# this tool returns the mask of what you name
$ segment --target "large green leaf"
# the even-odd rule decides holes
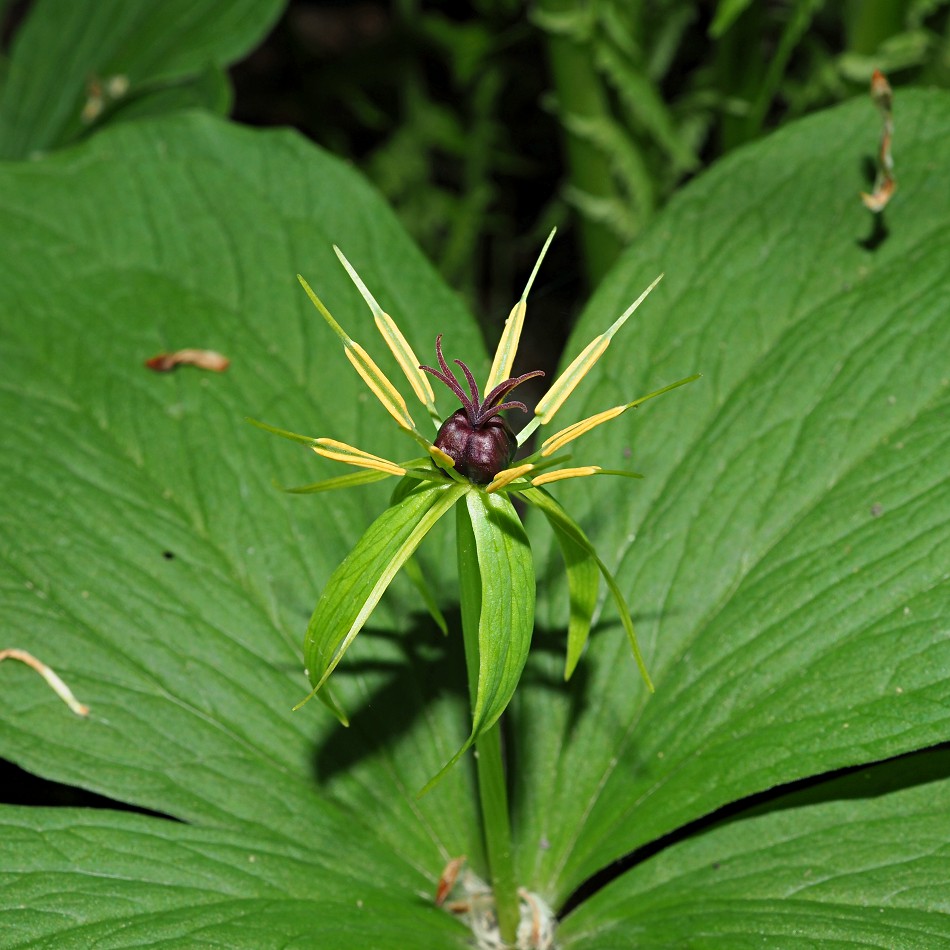
[[[696,369],[705,378],[575,442],[577,462],[620,467],[628,457],[646,481],[555,486],[557,496],[584,527],[626,593],[658,692],[648,699],[609,607],[578,669],[573,705],[551,689],[557,659],[538,655],[516,712],[516,753],[524,765],[516,806],[530,819],[521,825],[523,873],[557,901],[610,861],[729,802],[792,780],[924,747],[950,737],[950,651],[947,636],[947,565],[950,561],[950,385],[950,193],[943,176],[950,159],[950,99],[945,94],[905,92],[896,101],[899,190],[879,228],[858,200],[864,158],[874,156],[880,121],[865,99],[819,115],[736,154],[685,190],[604,285],[582,318],[570,356],[626,306],[661,269],[667,277],[601,362],[596,380],[579,393],[564,424]],[[562,624],[562,596],[556,584],[538,606],[549,627]],[[560,571],[554,554],[548,577]]]
[[[276,492],[271,479],[295,485],[342,468],[245,424],[248,413],[299,431],[345,439],[392,458],[416,452],[358,378],[294,278],[306,272],[355,335],[396,376],[369,313],[330,248],[337,241],[414,342],[435,339],[434,314],[459,352],[482,353],[478,330],[409,242],[392,215],[352,171],[289,133],[252,133],[204,116],[120,125],[83,145],[31,163],[0,165],[0,441],[2,645],[25,647],[54,667],[92,711],[88,721],[74,717],[29,669],[8,662],[0,665],[0,752],[33,772],[187,821],[199,829],[257,841],[314,868],[314,889],[330,871],[349,881],[348,909],[369,880],[412,903],[431,890],[448,856],[479,853],[470,771],[456,768],[435,794],[418,803],[414,794],[465,739],[468,719],[460,638],[445,639],[424,617],[412,587],[397,577],[334,687],[354,717],[345,731],[315,703],[294,715],[290,707],[307,693],[300,642],[314,603],[329,575],[387,502],[387,486],[371,485],[346,493],[299,497]],[[138,878],[121,856],[139,848],[122,826],[106,832],[100,858],[70,851],[68,830],[50,830],[48,852],[66,855],[46,869]],[[224,375],[187,368],[162,376],[143,367],[146,357],[185,346],[212,347],[232,359]],[[172,838],[171,850],[186,851],[171,823],[156,820],[140,834]],[[142,885],[138,911],[168,905],[159,890]],[[433,539],[426,571],[440,577],[444,539]],[[23,936],[48,934],[49,918],[33,915]],[[6,845],[0,867],[23,867],[27,838],[14,858]],[[171,858],[186,890],[192,877],[188,858]],[[238,861],[249,891],[261,866]],[[78,919],[99,919],[94,890]],[[446,935],[441,911],[431,908],[432,934]],[[21,906],[13,884],[7,906]]]
[[[670,849],[615,881],[568,918],[559,935],[565,950],[621,950],[627,948],[760,948],[850,950],[856,946],[886,950],[935,950],[950,947],[950,848],[947,837],[947,815],[950,808],[950,753],[945,751],[902,760],[903,779],[916,784],[919,772],[930,773],[928,782],[883,795],[880,780],[890,773],[879,767],[830,786],[843,799],[730,823]]]
[[[0,868],[0,899],[5,910],[0,936],[6,949],[49,947],[66,950],[144,946],[195,948],[377,947],[383,950],[404,950],[406,933],[412,933],[413,948],[465,947],[464,932],[446,915],[417,900],[408,900],[388,875],[393,872],[383,853],[371,850],[361,874],[344,870],[338,860],[339,853],[365,845],[342,828],[336,848],[319,855],[303,846],[289,847],[268,835],[197,827],[103,810],[6,808],[0,814],[5,856]]]
[[[315,690],[320,690],[372,613],[395,576],[439,519],[451,509],[468,490],[465,486],[453,481],[442,484],[425,483],[389,507],[376,519],[334,572],[323,591],[309,623],[304,644],[304,655],[308,676]]]
[[[111,107],[108,80],[119,77],[121,95],[116,101],[134,101],[155,94],[166,109],[197,100],[211,104],[221,101],[220,76],[208,66],[224,66],[249,52],[273,23],[284,6],[284,0],[97,0],[93,3],[58,0],[36,0],[13,42],[5,83],[0,88],[0,158],[22,158],[76,139],[100,113],[82,118],[89,101],[92,81],[101,85],[102,115]],[[165,87],[182,85],[181,94]]]
[[[303,697],[303,629],[330,574],[387,504],[387,485],[369,484],[352,491],[289,497],[270,485],[310,482],[341,471],[311,453],[243,425],[246,414],[298,432],[341,438],[388,458],[411,454],[405,440],[342,355],[293,278],[305,275],[354,336],[398,379],[367,309],[329,248],[336,241],[419,352],[439,329],[447,350],[481,354],[479,332],[352,170],[291,135],[241,131],[213,118],[188,116],[107,129],[82,146],[25,164],[0,165],[0,600],[6,645],[25,647],[51,664],[93,709],[88,721],[74,717],[29,669],[0,664],[0,752],[35,773],[181,819],[3,808],[0,906],[24,946],[464,946],[466,934],[429,899],[443,862],[463,851],[482,867],[471,770],[459,767],[420,802],[414,793],[465,740],[469,724],[458,635],[442,638],[398,576],[333,679],[353,721],[348,732],[314,703],[293,715],[289,706]],[[949,197],[941,171],[950,158],[950,106],[945,95],[904,93],[899,99],[899,189],[877,241],[855,194],[863,184],[856,141],[876,145],[874,110],[864,101],[797,125],[741,153],[686,190],[591,303],[570,356],[618,315],[661,268],[668,272],[656,295],[617,339],[557,423],[566,423],[698,369],[705,380],[581,438],[576,459],[625,469],[632,449],[646,482],[580,479],[553,488],[613,570],[636,621],[658,692],[647,702],[619,622],[608,605],[570,684],[562,684],[566,607],[559,553],[543,573],[542,628],[511,709],[509,750],[520,881],[559,903],[589,873],[724,804],[835,767],[928,746],[950,734],[946,643]],[[796,915],[781,885],[793,856],[778,815],[738,821],[669,851],[576,912],[564,939],[595,945],[598,928],[617,945],[617,917],[644,895],[641,942],[663,943],[669,887],[657,900],[664,874],[697,892],[714,882],[695,869],[733,856],[761,880],[762,918],[732,882],[709,926],[733,926],[733,946],[749,945],[781,913]],[[946,840],[945,806],[927,816],[918,797],[884,795],[874,810],[852,802],[819,805],[807,820],[811,846],[828,866],[854,869],[853,895],[866,879],[873,902],[851,918],[886,947],[873,866],[838,836],[840,864],[831,866],[836,821],[881,842],[882,822],[900,822],[894,865],[903,858],[920,868],[921,848],[908,823]],[[233,361],[223,376],[186,368],[168,376],[150,374],[141,361],[159,351],[199,345],[223,351]],[[447,607],[454,599],[446,534],[437,528],[419,552],[426,575]],[[804,941],[831,935],[816,915],[803,915]]]

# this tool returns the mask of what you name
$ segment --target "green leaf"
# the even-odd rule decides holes
[[[226,69],[216,64],[208,64],[205,68],[193,75],[165,83],[156,83],[131,98],[120,100],[102,119],[108,123],[163,115],[189,109],[203,109],[224,116],[229,114],[233,105],[234,94]]]
[[[653,686],[645,664],[627,604],[612,574],[597,554],[591,543],[580,528],[548,492],[541,489],[532,489],[522,492],[522,497],[541,510],[554,532],[563,554],[567,558],[566,550],[570,550],[572,559],[582,551],[603,576],[617,608],[636,662],[645,683],[652,692]],[[586,629],[575,631],[575,639],[580,639],[583,632],[583,640],[572,651],[569,631],[568,663],[565,680],[573,670],[590,629],[590,617],[586,618]],[[585,599],[591,595],[589,590],[585,590]],[[585,574],[589,569],[589,565],[584,566]]]
[[[263,37],[283,8],[283,0],[165,0],[161,4],[145,0],[99,0],[91,4],[38,0],[14,38],[6,80],[0,90],[0,158],[21,158],[74,141],[100,116],[106,117],[114,106],[129,103],[129,115],[158,108],[181,108],[184,102],[221,102],[220,70],[209,69],[209,65],[223,67],[242,57]],[[161,95],[149,106],[134,106],[134,99]],[[193,94],[182,95],[168,87],[193,85]],[[115,95],[110,94],[110,81],[118,79]]]
[[[713,20],[708,31],[711,38],[718,39],[728,30],[750,4],[753,0],[719,0]]]
[[[438,785],[455,764],[498,720],[510,703],[528,656],[534,624],[535,580],[531,548],[517,512],[506,494],[467,490],[465,506],[456,507],[455,527],[458,556],[459,594],[465,645],[465,665],[468,672],[468,690],[472,713],[472,732],[455,753],[421,789],[420,796],[425,796]]]
[[[397,577],[332,685],[354,717],[347,733],[319,711],[289,712],[302,687],[299,637],[317,592],[386,502],[386,485],[305,498],[274,492],[270,481],[307,482],[335,469],[308,450],[251,431],[245,414],[401,459],[406,441],[357,379],[292,278],[301,271],[360,340],[373,338],[365,307],[329,248],[339,242],[414,348],[444,326],[452,352],[481,354],[479,332],[376,197],[351,171],[293,135],[243,131],[205,116],[116,125],[79,146],[29,163],[0,165],[0,525],[0,592],[6,640],[48,661],[92,712],[80,720],[23,664],[0,664],[0,752],[32,772],[170,816],[1,808],[0,909],[24,945],[326,946],[340,933],[347,946],[467,946],[468,934],[427,900],[447,859],[465,852],[484,871],[470,769],[455,769],[421,802],[413,793],[465,740],[468,702],[452,688],[462,669],[458,637],[440,638],[407,580]],[[921,844],[946,841],[946,792],[846,795],[840,784],[814,778],[825,799],[812,810],[765,813],[774,786],[933,745],[948,735],[950,664],[946,635],[949,485],[948,346],[950,103],[943,93],[899,93],[899,190],[878,232],[858,202],[861,157],[875,155],[879,118],[864,100],[807,121],[737,154],[684,191],[596,296],[577,333],[582,346],[665,268],[668,278],[562,411],[579,419],[697,369],[705,380],[590,432],[576,461],[643,469],[645,481],[574,479],[555,488],[632,605],[659,691],[647,702],[608,606],[568,687],[558,651],[532,653],[505,725],[520,881],[559,905],[589,874],[672,831],[682,838],[566,920],[563,941],[624,945],[619,919],[637,919],[637,943],[702,943],[705,923],[723,946],[760,945],[780,916],[801,945],[834,946],[847,928],[881,947],[940,946],[947,888]],[[151,374],[141,363],[158,351],[211,346],[232,359],[228,373]],[[440,595],[453,572],[440,525],[418,554]],[[764,792],[765,805],[701,836],[694,823],[731,802]],[[816,889],[795,876],[812,851],[833,874]],[[540,600],[542,626],[561,624],[561,579]],[[904,757],[882,766],[895,788],[918,780]],[[800,828],[806,836],[803,860],[789,844]],[[712,894],[733,857],[738,875]]]
[[[38,775],[186,822],[136,816],[134,825],[106,813],[29,811],[31,832],[2,838],[0,907],[23,943],[61,947],[128,945],[121,921],[135,919],[135,943],[198,946],[227,926],[221,945],[252,947],[321,943],[321,893],[328,893],[326,925],[361,946],[384,946],[465,944],[466,930],[427,903],[447,858],[464,853],[481,866],[473,776],[459,768],[421,803],[414,793],[466,738],[467,697],[444,687],[461,671],[461,643],[437,634],[409,583],[397,577],[332,688],[353,719],[348,731],[314,705],[294,714],[290,708],[306,692],[301,641],[319,591],[389,498],[386,483],[326,495],[288,496],[271,483],[301,484],[341,470],[308,449],[256,431],[243,420],[249,414],[294,431],[348,439],[393,458],[405,458],[410,443],[365,389],[293,277],[300,269],[319,276],[319,292],[367,340],[375,333],[371,317],[331,250],[337,240],[367,263],[362,275],[413,343],[433,339],[444,319],[453,350],[486,361],[478,329],[377,196],[351,169],[291,133],[247,131],[210,117],[195,115],[117,125],[77,146],[28,163],[0,165],[0,493],[2,646],[20,646],[50,664],[91,711],[87,719],[75,717],[36,674],[21,664],[0,663],[0,754]],[[216,349],[232,361],[221,375],[187,367],[156,375],[142,364],[156,354],[194,345]],[[440,534],[418,554],[440,593],[454,574],[454,553]],[[79,828],[99,822],[108,829],[86,845]],[[216,844],[198,864],[195,841],[202,838]],[[272,880],[298,880],[283,888],[292,904],[281,903]],[[251,896],[231,906],[227,894]]]
[[[578,446],[575,463],[628,464],[647,475],[641,483],[603,479],[592,493],[582,479],[557,484],[556,496],[587,533],[631,605],[657,692],[649,701],[621,656],[626,646],[607,628],[591,638],[572,706],[549,688],[557,669],[553,658],[533,655],[517,700],[515,748],[531,778],[521,780],[521,874],[558,900],[612,861],[733,801],[830,770],[872,762],[944,741],[950,729],[950,652],[945,635],[950,555],[950,440],[948,436],[950,341],[946,301],[950,270],[950,196],[941,172],[950,161],[950,96],[902,91],[894,103],[900,135],[899,189],[880,224],[863,209],[861,159],[876,153],[880,131],[877,112],[865,98],[808,119],[738,152],[684,190],[600,289],[581,320],[568,354],[593,336],[663,268],[665,279],[564,411],[563,425],[687,372],[703,371],[704,379],[591,432]],[[538,616],[550,627],[562,600],[557,589],[542,590]]]
[[[460,600],[473,729],[465,742],[420,791],[420,797],[427,795],[479,739],[492,728],[507,707],[518,684],[526,661],[533,631],[535,596],[534,567],[530,547],[521,521],[506,494],[469,490],[466,496],[466,505],[457,507],[456,527]]]
[[[304,646],[304,655],[309,677],[315,692],[319,692],[373,612],[380,599],[396,575],[439,519],[455,505],[467,491],[465,486],[450,482],[445,484],[421,487],[384,511],[373,523],[331,576],[316,606],[308,626]]]
[[[598,601],[600,570],[596,557],[590,549],[577,541],[573,533],[566,530],[557,519],[549,518],[549,523],[553,530],[564,560],[568,580],[569,602],[568,632],[564,679],[569,681],[579,661],[589,636],[592,620]]]
[[[421,567],[415,558],[410,557],[403,565],[403,569],[409,579],[418,592],[423,601],[430,616],[445,636],[449,633],[447,622],[442,612],[437,599]]]
[[[507,495],[470,491],[466,496],[466,509],[460,507],[457,521],[461,585],[478,585],[478,601],[462,596],[463,609],[477,602],[480,608],[477,617],[478,643],[477,683],[470,685],[472,705],[472,742],[495,723],[507,706],[520,679],[529,650],[534,623],[535,579],[531,550],[522,523]],[[477,563],[477,575],[471,568],[473,557]]]
[[[465,931],[445,913],[419,899],[409,900],[392,887],[393,861],[380,850],[368,850],[362,868],[344,871],[337,859],[340,852],[367,846],[342,827],[337,847],[320,849],[242,830],[203,827],[108,810],[10,807],[0,810],[0,832],[4,841],[4,866],[0,871],[0,898],[10,946],[53,946],[67,950],[84,950],[89,947],[220,947],[277,950],[293,942],[300,946],[346,946],[404,950],[406,932],[413,933],[412,947],[468,947]]]
[[[534,567],[530,547],[519,517],[506,494],[468,491],[466,505],[457,507],[456,525],[460,598],[472,721],[471,734],[453,755],[419,792],[424,797],[436,786],[473,744],[495,724],[510,702],[527,659],[534,623],[535,587]]]
[[[933,773],[925,783],[881,795],[877,774],[886,779],[890,771],[880,767],[849,778],[850,794],[843,782],[831,783],[842,799],[728,823],[667,850],[616,880],[567,918],[558,935],[564,950],[612,950],[685,946],[731,950],[742,947],[821,948],[825,950],[850,950],[856,946],[906,950],[933,950],[950,947],[950,862],[947,850],[947,815],[950,810],[950,754],[945,750],[902,760],[903,778],[917,780],[916,769]]]

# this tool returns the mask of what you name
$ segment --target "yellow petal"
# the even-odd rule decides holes
[[[597,466],[584,466],[579,467],[563,469],[542,473],[531,480],[531,484],[536,487],[540,487],[541,485],[564,479],[594,475],[602,471],[601,467]]]
[[[355,466],[372,469],[392,475],[405,475],[407,470],[401,466],[389,461],[342,442],[327,438],[321,438],[316,440],[313,450],[319,455],[332,460],[339,461]]]
[[[495,353],[489,377],[485,387],[485,393],[491,392],[498,384],[511,377],[526,311],[526,300],[543,260],[556,232],[556,227],[550,233],[540,253],[520,299],[511,310]]]

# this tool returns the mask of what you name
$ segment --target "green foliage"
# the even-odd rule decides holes
[[[465,931],[426,900],[447,857],[462,853],[483,868],[470,771],[457,767],[422,801],[414,793],[465,741],[468,706],[457,631],[447,639],[418,614],[415,590],[397,579],[335,676],[354,725],[346,733],[316,705],[290,713],[304,686],[299,641],[314,596],[387,498],[382,485],[306,498],[275,493],[269,479],[301,483],[333,468],[310,452],[264,436],[242,422],[248,412],[296,430],[347,437],[398,459],[400,434],[346,363],[292,275],[318,274],[320,294],[357,334],[367,310],[329,248],[339,242],[413,343],[445,330],[452,351],[478,353],[478,331],[359,176],[289,133],[249,133],[207,116],[124,123],[52,157],[0,166],[0,313],[2,321],[2,597],[6,639],[51,663],[92,711],[88,721],[73,716],[26,667],[1,665],[0,751],[25,769],[185,821],[98,811],[6,808],[0,899],[24,946],[175,945],[283,946],[296,942],[382,947],[466,945]],[[577,332],[584,342],[616,316],[662,266],[668,276],[573,399],[579,417],[700,366],[705,380],[584,437],[584,452],[622,468],[630,451],[646,481],[584,479],[556,488],[606,562],[633,611],[658,692],[649,699],[607,608],[570,683],[563,684],[563,632],[554,651],[546,640],[567,621],[560,557],[539,575],[541,631],[513,704],[509,738],[517,879],[559,905],[593,872],[679,828],[687,839],[636,866],[566,918],[562,946],[625,946],[627,919],[645,946],[706,934],[703,946],[741,947],[770,934],[773,944],[827,945],[856,932],[872,947],[946,945],[947,862],[933,849],[946,839],[946,759],[931,759],[925,787],[906,788],[907,759],[878,766],[879,793],[859,796],[819,781],[816,794],[691,837],[689,823],[773,786],[927,747],[947,738],[946,566],[950,547],[946,418],[948,199],[942,170],[950,159],[950,103],[944,94],[901,94],[899,188],[877,242],[859,200],[861,149],[873,154],[878,120],[865,100],[813,118],[738,154],[684,191],[593,299]],[[157,350],[206,345],[231,357],[228,373],[152,375],[141,362]],[[438,592],[454,589],[453,570],[436,539],[422,563]],[[529,518],[535,551],[544,554],[545,526]]]
[[[94,3],[64,3],[57,0],[36,0],[23,26],[16,32],[0,94],[0,159],[25,158],[34,153],[54,149],[82,137],[90,127],[114,116],[130,117],[198,105],[225,113],[230,105],[230,92],[222,67],[246,54],[280,13],[284,0],[236,0],[227,4],[216,0],[98,0]]]
[[[470,491],[465,497],[466,509],[458,518],[459,544],[465,551],[459,555],[470,563],[477,562],[478,572],[466,571],[462,584],[477,585],[477,596],[463,596],[462,603],[473,608],[471,615],[462,619],[478,632],[477,679],[470,684],[473,712],[473,739],[496,722],[513,695],[526,661],[534,625],[535,585],[533,562],[527,537],[511,501],[505,494],[490,495]]]
[[[540,0],[533,20],[547,35],[558,116],[565,138],[570,177],[566,195],[583,218],[582,241],[592,282],[598,284],[617,250],[641,232],[687,174],[782,122],[865,89],[874,69],[916,71],[930,81],[947,84],[948,13],[943,4],[825,4],[818,0],[798,0],[789,4],[754,4],[746,0],[720,0],[708,25],[698,4],[681,0],[653,3],[623,0],[578,4],[568,0]]]
[[[322,687],[370,616],[391,582],[436,522],[453,507],[465,493],[465,487],[454,483],[421,486],[387,509],[377,518],[329,579],[308,625],[304,648],[304,656],[310,681],[318,695],[322,695]]]
[[[405,0],[395,5],[375,44],[357,43],[319,59],[320,82],[308,81],[303,113],[309,134],[325,146],[358,159],[444,276],[471,300],[498,306],[509,299],[522,275],[510,265],[513,245],[530,256],[545,230],[576,212],[581,258],[589,285],[597,286],[621,250],[644,229],[684,179],[733,149],[796,117],[865,91],[874,67],[890,71],[893,84],[949,84],[950,9],[945,1],[828,4],[815,0],[770,4],[730,0],[707,6],[688,0],[589,0],[537,0],[526,17],[522,5],[500,0],[454,5],[450,17],[441,4]],[[305,38],[296,36],[295,57],[307,52]],[[554,144],[560,139],[565,161],[558,158]]]
[[[530,28],[511,1],[476,6],[489,25],[402,6],[399,21],[451,64],[452,103],[405,58],[399,102],[368,165],[462,284],[472,281],[469,256],[493,208],[502,174],[521,172],[501,119],[524,44],[547,35],[572,65],[556,83],[562,125],[608,173],[599,194],[573,169],[570,193],[600,231],[588,263],[601,269],[624,240],[640,235],[591,300],[576,333],[584,343],[615,319],[661,269],[668,275],[565,409],[564,424],[701,368],[704,381],[582,437],[583,457],[648,474],[643,483],[590,477],[552,489],[584,526],[570,531],[545,492],[522,528],[507,498],[469,494],[457,510],[471,548],[501,545],[483,573],[462,570],[462,599],[446,533],[438,527],[416,554],[421,562],[375,597],[386,566],[416,547],[392,528],[377,473],[344,477],[357,491],[339,494],[334,464],[252,430],[247,414],[403,458],[405,445],[387,413],[369,396],[293,279],[302,271],[358,340],[373,333],[365,306],[330,249],[337,242],[419,350],[444,331],[447,350],[479,358],[481,332],[364,178],[293,133],[251,133],[214,116],[231,102],[224,67],[252,47],[280,10],[276,2],[59,4],[38,0],[0,69],[0,480],[2,647],[25,647],[60,673],[92,713],[76,718],[27,666],[0,663],[0,754],[31,772],[151,813],[0,806],[0,910],[16,947],[406,947],[468,947],[470,935],[430,900],[444,862],[462,852],[485,875],[474,774],[467,759],[420,801],[415,792],[467,742],[470,711],[500,782],[498,715],[526,663],[506,724],[515,880],[568,912],[558,938],[565,950],[637,946],[947,947],[949,763],[950,703],[946,565],[950,559],[949,324],[950,98],[897,90],[897,197],[875,224],[856,198],[880,130],[865,99],[817,116],[728,157],[661,208],[684,172],[764,130],[778,104],[789,116],[847,91],[881,60],[940,83],[946,4],[848,5],[719,3],[711,28],[718,40],[696,59],[694,5],[597,3],[570,12],[542,3]],[[216,349],[232,360],[227,373],[150,373],[145,358],[191,345]],[[356,629],[363,631],[334,674],[334,694],[352,717],[348,731],[316,704],[290,710]],[[300,644],[315,598],[352,550],[348,571],[373,615],[341,596],[320,600],[305,655]],[[482,641],[484,665],[466,691],[458,606]],[[631,661],[629,603],[658,692],[651,697]],[[445,157],[463,160],[462,185],[432,189],[431,173]],[[449,620],[446,639],[419,607],[423,576]],[[538,629],[532,621],[529,541],[538,560]],[[732,51],[772,49],[734,73]],[[572,76],[593,112],[566,106]],[[431,515],[427,488],[401,501]],[[591,876],[610,868],[609,884],[589,898]],[[275,491],[280,483],[311,483],[305,497]],[[848,40],[840,57],[826,39],[840,26]],[[471,606],[490,591],[491,623]],[[365,97],[354,110],[381,115]]]
[[[735,156],[684,192],[595,297],[576,331],[580,339],[663,265],[668,273],[655,295],[667,317],[655,323],[640,315],[640,339],[625,337],[605,379],[571,407],[580,416],[665,378],[675,367],[701,365],[705,376],[673,402],[657,401],[631,435],[605,427],[593,434],[601,458],[631,461],[648,476],[635,492],[612,482],[593,494],[567,483],[559,494],[615,571],[630,603],[657,692],[651,699],[630,689],[615,637],[595,636],[579,669],[588,670],[587,703],[562,708],[545,688],[524,694],[517,747],[527,758],[523,813],[566,816],[577,835],[532,856],[522,875],[537,875],[563,898],[600,866],[754,790],[938,743],[947,738],[945,618],[948,535],[946,377],[947,195],[932,157],[949,147],[945,96],[901,96],[904,176],[881,237],[854,194],[862,183],[850,144],[875,135],[873,109],[864,101],[820,115]],[[548,821],[522,826],[524,850],[551,833]],[[561,607],[541,597],[541,623],[557,624]]]
[[[857,945],[895,950],[936,950],[950,946],[950,901],[946,887],[947,811],[950,806],[950,756],[943,750],[902,759],[899,766],[908,786],[899,792],[888,786],[893,769],[875,768],[856,774],[847,783],[827,783],[840,798],[727,824],[670,849],[606,888],[567,920],[559,935],[573,950],[621,950],[628,947],[661,948],[687,945],[693,947],[852,948]]]

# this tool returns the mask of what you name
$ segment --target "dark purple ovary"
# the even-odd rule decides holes
[[[442,423],[434,444],[454,460],[457,471],[475,484],[488,484],[496,474],[509,466],[515,455],[518,447],[517,439],[505,420],[499,415],[494,415],[477,426],[471,424],[464,408],[456,411]]]

